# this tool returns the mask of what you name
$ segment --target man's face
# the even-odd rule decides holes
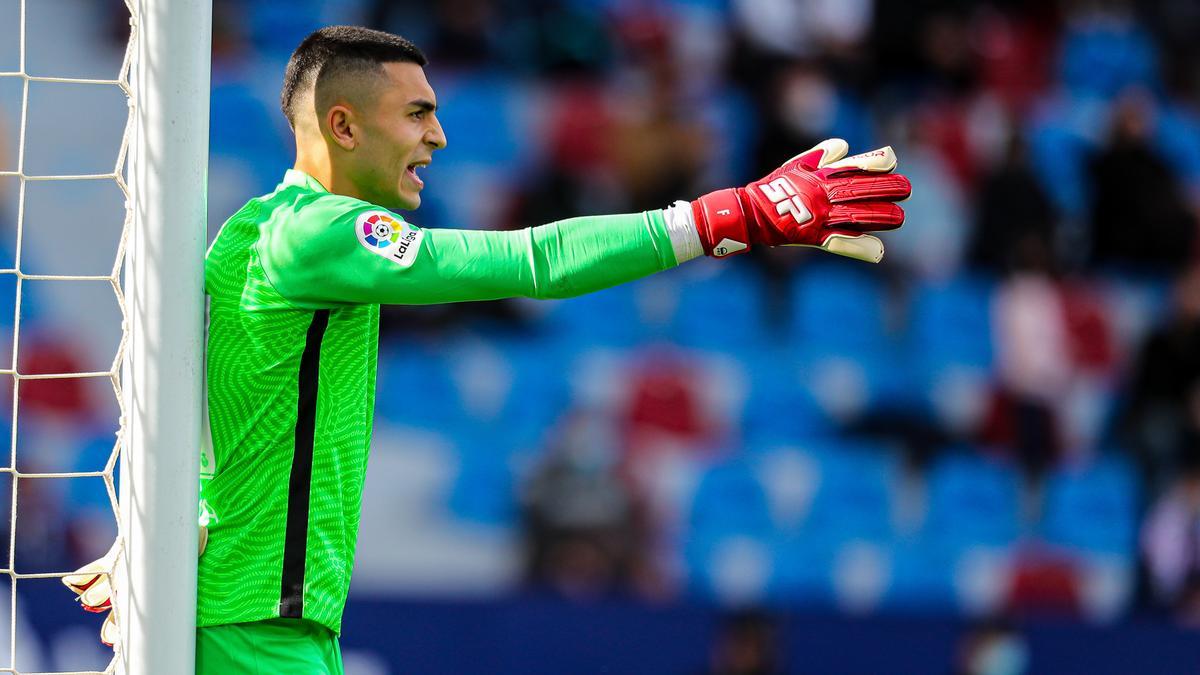
[[[436,98],[421,66],[413,63],[383,63],[384,72],[370,102],[360,112],[362,138],[355,150],[349,170],[364,199],[388,208],[415,209],[420,205],[420,192],[424,184],[417,171],[430,162],[433,151],[445,147],[446,141],[442,128],[436,117]]]

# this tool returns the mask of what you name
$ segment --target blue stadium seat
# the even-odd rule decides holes
[[[765,564],[774,568],[772,542],[775,537],[775,530],[765,492],[750,464],[742,459],[735,457],[708,469],[702,477],[695,493],[682,543],[683,556],[693,590],[705,596],[721,596],[725,585],[722,581],[722,555],[732,547],[757,551]],[[766,590],[771,575],[767,574],[759,591]]]
[[[910,611],[951,611],[957,609],[957,594],[955,586],[955,556],[919,541],[898,541],[891,548],[892,563],[890,584],[883,598],[883,607]]]
[[[834,543],[844,543],[850,540],[885,542],[891,537],[891,485],[896,481],[896,457],[887,446],[860,442],[833,441],[821,444],[809,444],[806,448],[816,458],[820,473],[820,481],[809,517],[802,530],[807,536],[828,539]]]
[[[469,158],[472,163],[492,166],[510,172],[527,159],[532,146],[522,141],[524,137],[518,125],[520,118],[513,113],[523,99],[523,94],[511,78],[500,77],[485,71],[445,72],[437,83],[438,105],[438,118],[448,135],[455,131],[445,152],[438,153],[434,165],[442,161],[454,162],[458,157]]]
[[[960,276],[941,283],[927,283],[917,289],[912,302],[909,339],[913,348],[927,367],[936,368],[947,363],[990,368],[994,357],[991,314],[991,302],[994,286],[990,280],[980,276]]]
[[[210,149],[213,154],[225,157],[244,166],[254,177],[256,184],[247,188],[256,192],[270,190],[282,179],[284,171],[291,165],[291,152],[282,138],[275,133],[277,112],[259,97],[253,83],[238,81],[214,82],[210,95],[211,126]]]
[[[451,376],[445,352],[419,343],[406,341],[402,343],[381,344],[380,351],[376,403],[377,417],[407,426],[443,430],[454,428],[464,423],[465,416],[459,391]]]
[[[764,322],[764,281],[746,266],[726,263],[715,269],[715,274],[680,276],[678,290],[678,304],[670,331],[673,341],[684,346],[719,351],[746,353],[763,348],[767,340]]]
[[[572,406],[571,393],[566,375],[570,353],[564,353],[544,337],[523,340],[510,340],[492,341],[494,345],[507,360],[513,377],[507,399],[492,422],[494,427],[502,430],[512,440],[514,452],[539,452],[549,431]]]
[[[800,439],[819,438],[833,434],[834,428],[830,419],[821,408],[803,379],[793,355],[785,351],[763,350],[746,356],[742,363],[746,369],[748,391],[741,418],[744,437],[748,446],[752,448],[775,443],[791,444]]]
[[[1049,543],[1085,553],[1120,556],[1128,559],[1136,556],[1136,539],[1138,523],[1138,492],[1136,470],[1125,460],[1109,455],[1080,470],[1064,469],[1054,472],[1047,481],[1044,506],[1040,530],[1043,538]]]
[[[773,531],[774,527],[766,494],[750,463],[741,458],[733,458],[708,469],[701,479],[694,496],[692,510],[688,520],[689,536],[707,539],[728,534],[742,534],[752,536],[765,537]]]
[[[870,350],[887,341],[884,321],[886,316],[885,289],[880,278],[860,265],[856,266],[849,262],[836,261],[811,264],[801,269],[795,282],[793,302],[793,341],[800,345],[827,345]]]
[[[805,533],[776,538],[772,543],[775,563],[770,588],[772,598],[791,604],[801,604],[808,608],[830,607],[834,604],[833,568],[838,542],[830,538]]]
[[[795,363],[801,375],[800,380],[808,398],[818,403],[823,415],[839,424],[850,422],[871,410],[889,410],[906,409],[919,401],[913,392],[921,390],[916,365],[893,341],[882,341],[869,344],[818,342],[800,343],[786,358]]]
[[[252,3],[246,3],[250,30],[255,48],[270,55],[282,56],[286,58],[309,33],[322,27],[322,3],[317,0],[258,0]]]
[[[588,346],[627,347],[640,343],[646,337],[646,330],[640,318],[634,284],[624,284],[612,288],[567,300],[556,302],[545,317],[547,329],[556,333],[559,338],[570,341],[578,347]]]
[[[967,450],[943,458],[934,465],[928,475],[928,512],[923,533],[923,541],[944,551],[958,552],[973,546],[1007,547],[1015,542],[1020,533],[1020,478],[1015,468],[1005,463],[986,458]]]
[[[506,446],[509,440],[503,433],[497,433],[498,425],[487,426],[467,424],[451,430],[458,462],[458,471],[447,497],[446,507],[457,519],[491,526],[515,526],[518,515],[516,487],[513,470],[510,464],[511,448]]]

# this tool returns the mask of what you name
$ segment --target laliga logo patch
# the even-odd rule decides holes
[[[355,229],[360,243],[369,250],[403,267],[409,267],[414,263],[425,232],[385,211],[370,211],[360,214],[356,220]]]

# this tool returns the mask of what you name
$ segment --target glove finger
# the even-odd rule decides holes
[[[823,141],[812,148],[795,156],[781,167],[785,170],[800,168],[810,171],[815,171],[841,159],[847,154],[849,146],[842,138],[831,138]]]
[[[897,174],[874,175],[863,173],[857,173],[849,177],[838,178],[830,180],[827,187],[827,193],[832,204],[862,201],[898,201],[908,198],[911,194],[911,184],[905,176]]]
[[[872,263],[878,263],[884,255],[884,246],[882,241],[874,236],[845,231],[835,231],[828,235],[820,248],[828,252]]]
[[[81,592],[78,598],[82,606],[86,611],[99,613],[112,607],[112,589],[109,575],[102,574],[88,587]]]
[[[827,224],[831,226],[842,226],[841,229],[856,231],[871,231],[892,230],[902,226],[904,219],[904,213],[902,208],[893,203],[887,202],[859,202],[851,204],[835,204],[830,209]]]
[[[886,146],[875,150],[839,159],[835,161],[823,163],[822,168],[830,175],[836,175],[845,171],[865,171],[873,173],[885,173],[893,171],[898,164],[898,159],[892,147]]]
[[[95,583],[103,574],[98,571],[88,571],[90,565],[72,574],[62,577],[62,583],[72,590],[76,595],[80,595]]]
[[[119,640],[119,630],[113,613],[109,613],[101,627],[100,634],[100,641],[107,646],[111,647]]]

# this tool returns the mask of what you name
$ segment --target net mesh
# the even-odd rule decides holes
[[[0,275],[9,275],[16,280],[11,362],[0,373],[12,378],[12,410],[9,466],[0,469],[0,475],[7,474],[11,480],[11,495],[7,568],[0,568],[0,573],[9,578],[10,643],[8,664],[0,664],[0,673],[19,673],[17,659],[20,637],[16,628],[18,612],[18,590],[22,581],[38,579],[59,579],[70,574],[70,570],[39,572],[20,570],[16,547],[21,485],[33,481],[60,479],[102,478],[117,528],[114,562],[119,559],[123,547],[114,476],[127,419],[121,392],[120,376],[127,340],[127,315],[121,280],[128,234],[133,216],[133,204],[128,187],[128,151],[136,104],[130,76],[138,35],[137,9],[127,0],[125,6],[130,18],[130,31],[119,73],[115,79],[93,79],[32,74],[27,70],[26,0],[19,0],[19,68],[15,71],[0,72],[0,78],[20,79],[21,94],[15,170],[0,170],[0,176],[17,178],[15,257],[13,267],[0,269]],[[26,226],[26,193],[28,185],[41,181],[113,181],[124,198],[124,216],[114,261],[108,275],[29,274],[22,266],[22,249]],[[102,469],[94,471],[60,472],[24,472],[18,469],[18,414],[22,384],[36,380],[62,380],[74,378],[106,378],[110,381],[119,409],[120,420],[112,451]],[[104,371],[40,373],[23,372],[18,366],[20,353],[23,291],[27,281],[102,284],[110,288],[115,297],[121,320],[121,337],[109,369]],[[39,175],[26,172],[27,138],[30,83],[56,83],[118,88],[124,96],[129,109],[122,138],[111,172],[102,173]],[[115,655],[104,671],[68,671],[72,673],[113,672],[119,659]]]

